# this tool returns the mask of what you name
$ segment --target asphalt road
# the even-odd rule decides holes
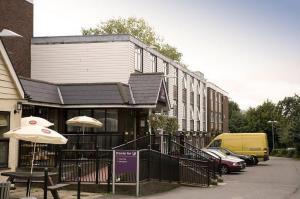
[[[300,199],[300,161],[284,158],[272,157],[269,161],[261,163],[253,167],[247,167],[244,172],[230,174],[223,177],[224,181],[221,185],[207,188],[181,187],[168,192],[156,194],[150,196],[142,197],[140,198],[155,199],[201,199],[199,198],[208,199],[280,199]],[[118,196],[121,198],[132,198],[130,197]]]

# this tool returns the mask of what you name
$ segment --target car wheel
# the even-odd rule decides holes
[[[228,174],[229,173],[229,169],[226,165],[222,165],[221,168],[221,173],[224,174]]]
[[[258,161],[257,157],[253,156],[254,164],[255,165],[257,165],[259,161]]]

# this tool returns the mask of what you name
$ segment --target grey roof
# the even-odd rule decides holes
[[[163,73],[146,73],[140,74],[136,73],[131,75],[129,80],[129,84],[132,91],[133,97],[134,99],[136,104],[156,104],[157,102],[158,95],[161,85],[163,78]]]
[[[88,83],[66,84],[57,84],[36,80],[20,77],[21,82],[28,100],[34,102],[49,103],[63,105],[135,105],[156,105],[158,100],[159,92],[162,86],[164,76],[163,73],[146,73],[142,74],[131,74],[129,80],[129,85],[121,83]]]
[[[100,83],[98,84],[77,84],[59,85],[64,104],[71,105],[78,104],[87,104],[85,105],[92,104],[129,104],[129,103],[128,94],[124,96],[124,92],[128,92],[129,92],[128,86],[123,84],[117,83]],[[123,89],[124,91],[123,93],[119,90]]]
[[[129,90],[128,85],[123,84],[119,83],[99,83],[89,84],[85,83],[79,84],[54,84],[47,82],[20,77],[21,83],[27,96],[28,96],[30,101],[39,102],[58,104],[73,105],[108,104],[127,104],[132,103]]]
[[[34,81],[30,79],[27,79],[20,77],[20,81],[22,85],[26,96],[28,96],[30,99],[31,100],[38,102],[51,103],[56,104],[60,104],[61,102],[58,91],[57,86],[57,85],[45,82],[39,81]]]

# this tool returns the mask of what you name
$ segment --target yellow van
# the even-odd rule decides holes
[[[256,164],[260,161],[265,161],[269,160],[269,154],[267,136],[265,133],[223,133],[214,138],[208,146],[209,147],[219,147],[228,149],[238,154],[247,155],[253,156]]]

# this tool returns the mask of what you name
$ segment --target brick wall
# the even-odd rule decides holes
[[[1,38],[8,53],[10,59],[15,69],[17,74],[26,77],[30,77],[31,66],[31,39],[33,36],[33,4],[30,3],[24,0],[0,0],[0,31],[5,28],[24,36],[20,38],[18,37],[5,37]]]

